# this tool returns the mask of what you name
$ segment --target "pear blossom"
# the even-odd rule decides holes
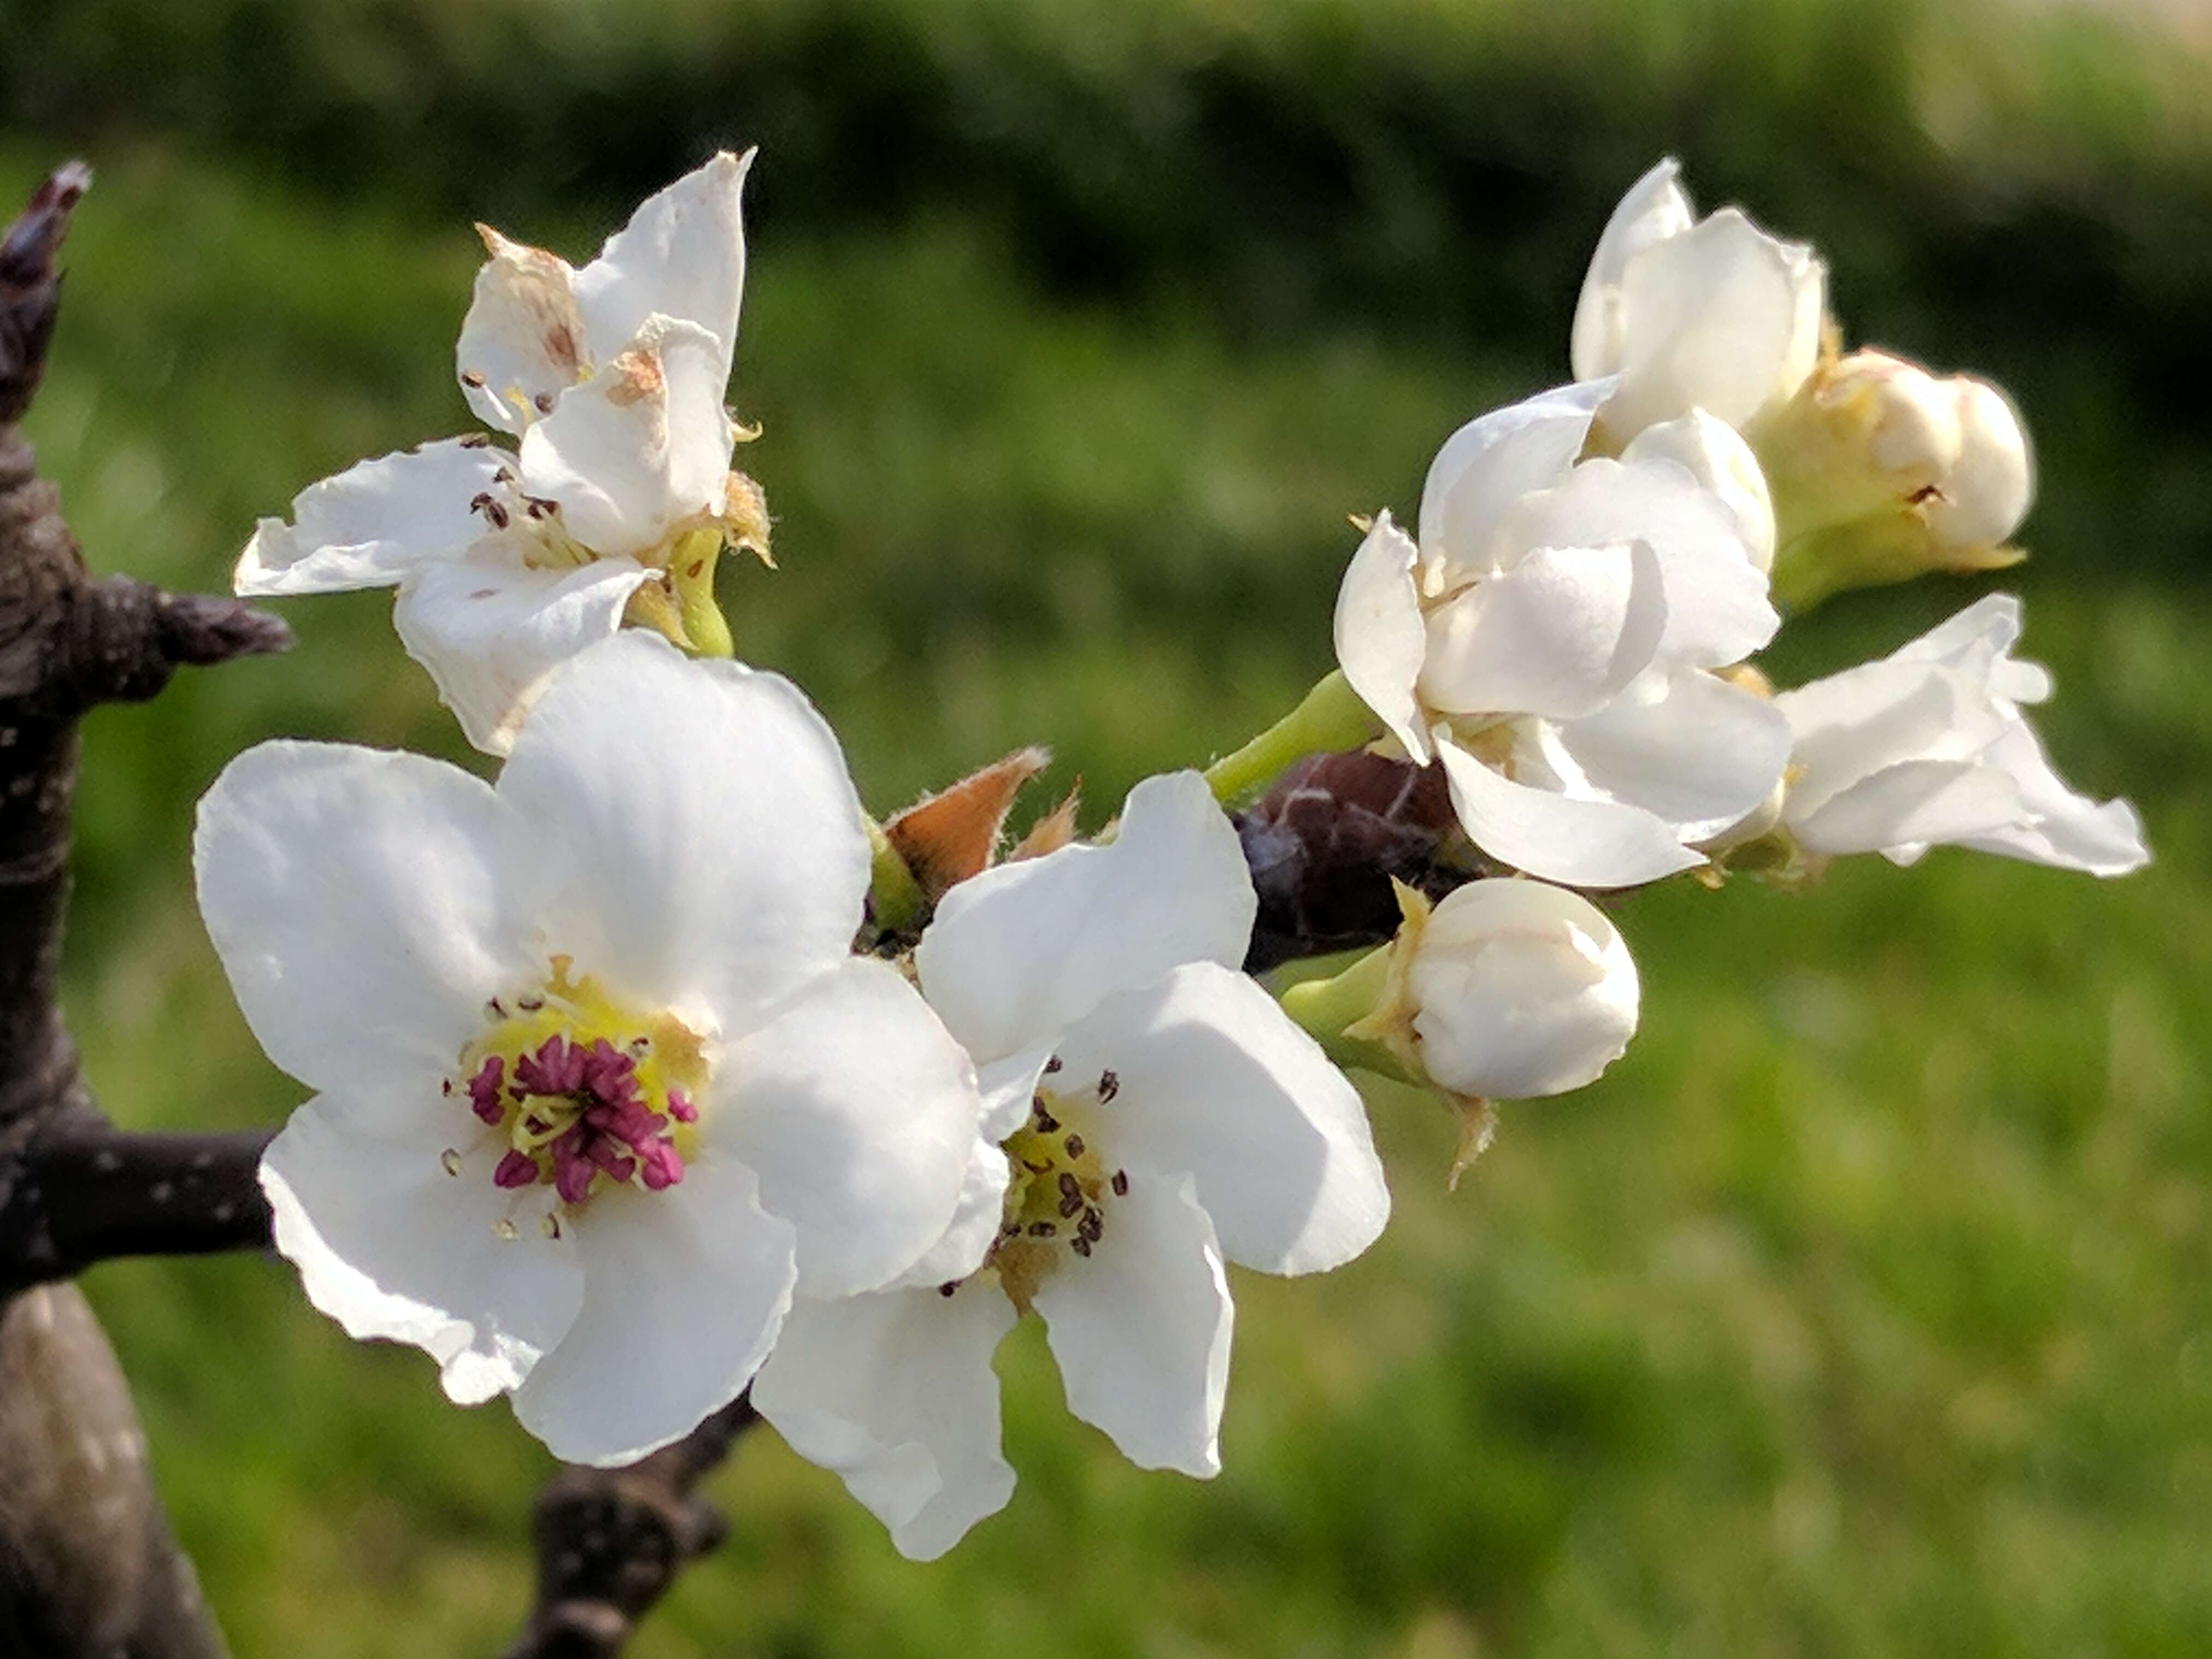
[[[1759,555],[1773,545],[1771,523],[1735,434],[1695,412],[1648,431],[1622,458],[1578,459],[1610,381],[1559,388],[1477,418],[1454,434],[1434,459],[1421,495],[1418,543],[1381,514],[1346,570],[1334,617],[1336,653],[1348,683],[1415,761],[1443,760],[1462,826],[1484,852],[1532,875],[1577,886],[1614,887],[1650,881],[1704,861],[1697,845],[1740,820],[1771,793],[1788,756],[1788,726],[1765,699],[1717,674],[1765,644],[1778,626]]]
[[[1389,1201],[1358,1092],[1262,988],[1239,972],[1257,906],[1236,833],[1195,772],[1143,782],[1130,794],[1114,839],[993,868],[950,890],[915,952],[921,989],[979,1065],[986,1107],[961,1221],[902,1288],[795,1308],[751,1397],[798,1452],[839,1473],[910,1557],[934,1558],[1007,1499],[1014,1480],[1000,1453],[994,1350],[1021,1313],[1042,1316],[1072,1412],[1103,1430],[1139,1466],[1214,1474],[1233,1317],[1225,1262],[1286,1274],[1326,1270],[1358,1256],[1381,1232]]]
[[[1966,573],[2002,568],[2023,556],[2007,543],[2027,514],[2035,486],[2031,452],[2019,415],[1999,388],[1970,375],[1939,377],[1917,364],[1877,349],[1852,351],[1822,364],[1796,398],[1761,431],[1759,450],[1788,540],[1776,580],[1794,603],[1803,606],[1844,588],[1902,580],[1935,569]]]
[[[508,1393],[520,1421],[564,1460],[620,1463],[681,1436],[746,1385],[792,1307],[892,1282],[947,1231],[971,1159],[979,1103],[971,1063],[918,994],[890,964],[851,955],[872,858],[858,799],[830,728],[787,681],[726,661],[690,661],[659,638],[631,632],[590,647],[552,679],[494,786],[430,759],[331,744],[265,743],[232,763],[201,804],[195,853],[201,910],[247,1023],[272,1060],[314,1091],[270,1146],[261,1168],[279,1249],[298,1267],[308,1298],[355,1336],[411,1343],[438,1360],[446,1393],[465,1404]]]
[[[2105,877],[2129,873],[2149,861],[2138,816],[2124,799],[2097,803],[2070,790],[2053,769],[2020,706],[2045,701],[2052,688],[2047,670],[2009,655],[2022,628],[2020,601],[2009,594],[1987,596],[1893,654],[1778,696],[1774,703],[1790,722],[1795,744],[1781,822],[1801,847],[1820,855],[1879,851],[1899,865],[1911,865],[1935,844],[1958,845]]]
[[[1577,380],[1619,377],[1601,419],[1615,443],[1625,443],[1648,428],[1699,409],[1741,431],[1795,395],[1820,360],[1826,312],[1826,266],[1808,245],[1774,238],[1732,206],[1699,219],[1680,181],[1680,164],[1670,156],[1650,169],[1624,196],[1601,234],[1582,289],[1571,329],[1571,362]]]
[[[241,596],[280,596],[397,585],[396,628],[479,749],[505,754],[535,694],[557,664],[630,621],[653,626],[681,643],[708,645],[713,562],[726,540],[765,551],[768,525],[757,487],[729,468],[736,430],[724,405],[745,267],[738,196],[750,157],[724,154],[647,201],[584,269],[478,227],[489,252],[459,339],[458,376],[470,406],[514,447],[478,433],[362,462],[300,493],[290,521],[264,519],[239,560],[234,584]]]
[[[1458,1097],[1526,1098],[1565,1093],[1592,1083],[1624,1052],[1638,1021],[1640,987],[1633,959],[1614,924],[1582,896],[1541,882],[1512,878],[1478,880],[1454,890],[1433,906],[1407,889],[1407,919],[1389,951],[1388,983],[1382,1002],[1351,1034],[1383,1040],[1429,1082]]]

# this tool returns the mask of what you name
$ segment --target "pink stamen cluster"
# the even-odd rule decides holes
[[[564,1202],[581,1203],[588,1195],[597,1174],[623,1183],[636,1176],[648,1190],[660,1191],[682,1181],[684,1164],[669,1135],[670,1121],[696,1122],[698,1110],[680,1089],[667,1091],[665,1115],[647,1105],[632,1057],[602,1037],[584,1047],[557,1034],[515,1061],[511,1079],[502,1056],[488,1056],[466,1084],[471,1110],[484,1124],[499,1128],[518,1112],[530,1138],[550,1136],[538,1151],[508,1150],[494,1172],[495,1184],[506,1189],[550,1181]]]

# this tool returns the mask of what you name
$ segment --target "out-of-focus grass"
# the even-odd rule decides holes
[[[641,1659],[748,1651],[790,1656],[1702,1654],[2198,1654],[2212,1647],[2211,1125],[2204,1114],[2212,969],[2212,597],[2132,577],[2124,537],[2083,509],[2075,447],[2058,448],[2039,526],[2059,581],[2028,570],[2031,647],[2061,678],[2045,729],[2078,782],[2143,802],[2161,863],[2114,885],[1948,853],[1910,872],[1851,863],[1809,897],[1671,886],[1621,907],[1647,981],[1645,1030],[1626,1061],[1587,1094],[1513,1111],[1497,1148],[1455,1196],[1442,1188],[1449,1133],[1433,1106],[1376,1097],[1399,1209],[1383,1243],[1343,1273],[1295,1285],[1246,1276],[1220,1480],[1139,1474],[1065,1413],[1034,1329],[1006,1356],[1015,1502],[938,1565],[903,1564],[835,1482],[758,1434],[716,1482],[737,1528],[637,1642]],[[1432,447],[1463,416],[1531,386],[1519,355],[1419,351],[1352,330],[1256,341],[1174,308],[1085,309],[1041,296],[974,222],[947,216],[851,238],[757,246],[735,396],[767,434],[746,456],[776,508],[781,571],[732,570],[726,590],[744,655],[795,674],[833,718],[871,803],[888,806],[1022,740],[1050,741],[1100,811],[1142,772],[1202,759],[1249,733],[1328,664],[1328,616],[1354,510],[1411,506]],[[462,229],[330,211],[229,172],[115,154],[72,241],[67,319],[33,432],[95,562],[182,586],[218,586],[253,516],[356,457],[463,427],[448,354],[476,252]],[[313,1658],[496,1650],[527,1594],[523,1514],[545,1461],[498,1408],[451,1409],[418,1355],[351,1346],[266,1261],[116,1264],[88,1281],[138,1388],[164,1489],[240,1652]],[[189,803],[231,753],[268,734],[337,734],[465,756],[370,595],[292,604],[299,653],[183,681],[151,708],[103,713],[89,732],[70,1000],[95,1085],[126,1121],[191,1126],[274,1121],[298,1096],[254,1051],[189,905]],[[1977,590],[1932,586],[1844,600],[1786,634],[1775,660],[1788,680],[1892,647]],[[0,179],[25,183],[48,157],[0,149]],[[583,252],[584,227],[510,226]]]

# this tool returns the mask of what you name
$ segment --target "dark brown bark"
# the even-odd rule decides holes
[[[1307,757],[1287,770],[1262,799],[1235,818],[1260,904],[1244,968],[1257,974],[1286,961],[1383,943],[1395,934],[1401,915],[1392,884],[1394,878],[1436,898],[1487,870],[1459,832],[1443,769],[1355,751]]]
[[[283,648],[283,625],[228,599],[179,599],[128,580],[93,580],[17,424],[39,386],[57,317],[60,281],[54,258],[90,174],[75,164],[54,173],[0,240],[0,1653],[46,1659],[213,1659],[225,1650],[155,1496],[131,1395],[96,1321],[73,1285],[44,1283],[106,1255],[149,1249],[204,1249],[266,1238],[266,1212],[253,1186],[251,1137],[135,1137],[112,1128],[89,1099],[57,1000],[81,717],[101,702],[139,701],[158,693],[176,667]]]
[[[747,1397],[741,1395],[680,1441],[628,1468],[608,1470],[569,1467],[547,1486],[537,1505],[534,1529],[538,1563],[537,1604],[524,1632],[503,1659],[611,1659],[621,1651],[641,1616],[660,1600],[684,1565],[722,1541],[727,1525],[717,1509],[692,1495],[697,1482],[725,1459],[738,1437],[758,1420]]]

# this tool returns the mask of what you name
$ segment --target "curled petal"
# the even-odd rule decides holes
[[[1645,428],[1622,451],[1623,462],[1668,461],[1685,469],[1701,487],[1715,495],[1729,510],[1751,562],[1761,571],[1771,570],[1778,532],[1771,492],[1754,452],[1734,428],[1698,408],[1683,416]]]
[[[1462,749],[1439,727],[1437,743],[1461,823],[1477,846],[1502,862],[1548,880],[1583,888],[1623,887],[1651,881],[1705,862],[1700,855],[1686,848],[1667,822],[1641,808],[1610,801],[1578,799],[1513,781]]]
[[[1427,708],[1455,714],[1529,713],[1565,719],[1599,711],[1649,664],[1666,627],[1666,604],[1658,559],[1647,544],[1640,542],[1589,547],[1538,548],[1501,574],[1478,582],[1430,612],[1419,694]]]
[[[496,487],[495,474],[514,463],[512,455],[458,438],[367,460],[301,491],[293,502],[293,524],[264,519],[239,558],[234,587],[241,597],[269,597],[393,585],[432,562],[456,555],[486,532],[471,503]]]
[[[1558,724],[1553,735],[1589,792],[1648,811],[1669,823],[1681,841],[1699,842],[1730,827],[1767,799],[1790,760],[1792,737],[1789,721],[1770,700],[1705,672],[1678,672],[1644,695],[1621,697],[1592,717]]]
[[[1825,299],[1825,267],[1805,245],[1775,239],[1735,209],[1723,209],[1679,234],[1651,242],[1626,260],[1619,287],[1620,389],[1602,411],[1607,428],[1624,438],[1698,407],[1738,429],[1797,391],[1817,363]]]
[[[562,398],[551,414],[531,426],[520,443],[520,465],[526,493],[558,502],[565,530],[600,555],[641,554],[662,545],[683,524],[719,510],[724,503],[732,434],[722,400],[725,379],[719,341],[699,325],[655,317],[591,380]]]
[[[1739,662],[1767,643],[1779,628],[1779,617],[1769,599],[1767,577],[1754,562],[1729,507],[1672,461],[1649,459],[1628,463],[1595,458],[1575,467],[1556,487],[1529,495],[1513,508],[1503,536],[1514,547],[1593,547],[1638,541],[1649,545],[1658,562],[1665,602],[1665,623],[1656,654],[1691,666],[1719,667]]]
[[[402,588],[394,612],[396,628],[409,654],[425,666],[472,744],[490,754],[506,754],[548,677],[568,659],[620,629],[630,597],[653,574],[628,558],[599,559],[576,568],[541,569],[526,566],[507,545],[489,542],[465,558],[427,566]]]
[[[901,1553],[914,1560],[937,1559],[979,1521],[1005,1506],[1015,1480],[1000,1449],[1000,1389],[992,1356],[1016,1316],[1011,1303],[994,1285],[978,1280],[945,1297],[933,1287],[796,1304],[753,1388],[753,1403],[800,1455],[841,1475],[854,1495],[885,1524]]]
[[[1191,1180],[1132,1168],[1127,1194],[1115,1200],[1110,1223],[1091,1258],[1072,1261],[1044,1279],[1035,1295],[1072,1413],[1105,1431],[1126,1456],[1142,1468],[1170,1468],[1204,1479],[1219,1472],[1218,1434],[1225,1392],[1233,1315],[1223,1262],[1212,1224],[1195,1200]]]
[[[1419,538],[1425,557],[1434,562],[1441,591],[1490,573],[1498,566],[1498,531],[1505,514],[1524,494],[1557,483],[1584,447],[1597,408],[1614,391],[1614,382],[1602,380],[1558,387],[1468,422],[1449,438],[1432,461],[1423,487],[1418,520]]]
[[[750,149],[741,155],[725,151],[641,204],[623,229],[607,240],[599,258],[575,276],[575,291],[594,349],[609,357],[629,343],[654,313],[697,325],[714,337],[718,346],[714,381],[717,400],[728,380],[746,269],[739,195],[755,153]]]
[[[2129,874],[2150,860],[2138,813],[2124,799],[2097,802],[2070,789],[2051,767],[2032,729],[2021,720],[2002,734],[1985,757],[1990,763],[2002,768],[2019,789],[2024,811],[2020,820],[1959,838],[1960,845],[2056,867],[2081,870],[2103,878]]]
[[[1427,644],[1415,574],[1420,555],[1413,542],[1396,526],[1387,510],[1379,514],[1346,569],[1337,601],[1334,624],[1336,654],[1349,684],[1418,762],[1430,758],[1426,734],[1414,694]]]
[[[1645,248],[1687,231],[1694,222],[1694,208],[1680,182],[1680,163],[1668,156],[1650,168],[1624,195],[1601,234],[1580,294],[1572,326],[1571,356],[1576,380],[1589,381],[1619,371],[1622,357],[1620,287],[1630,260]]]
[[[490,257],[480,270],[456,348],[457,373],[465,398],[480,419],[500,430],[516,434],[553,409],[559,397],[593,368],[574,289],[574,274],[565,260],[541,249],[513,241],[487,227],[477,227]]]

